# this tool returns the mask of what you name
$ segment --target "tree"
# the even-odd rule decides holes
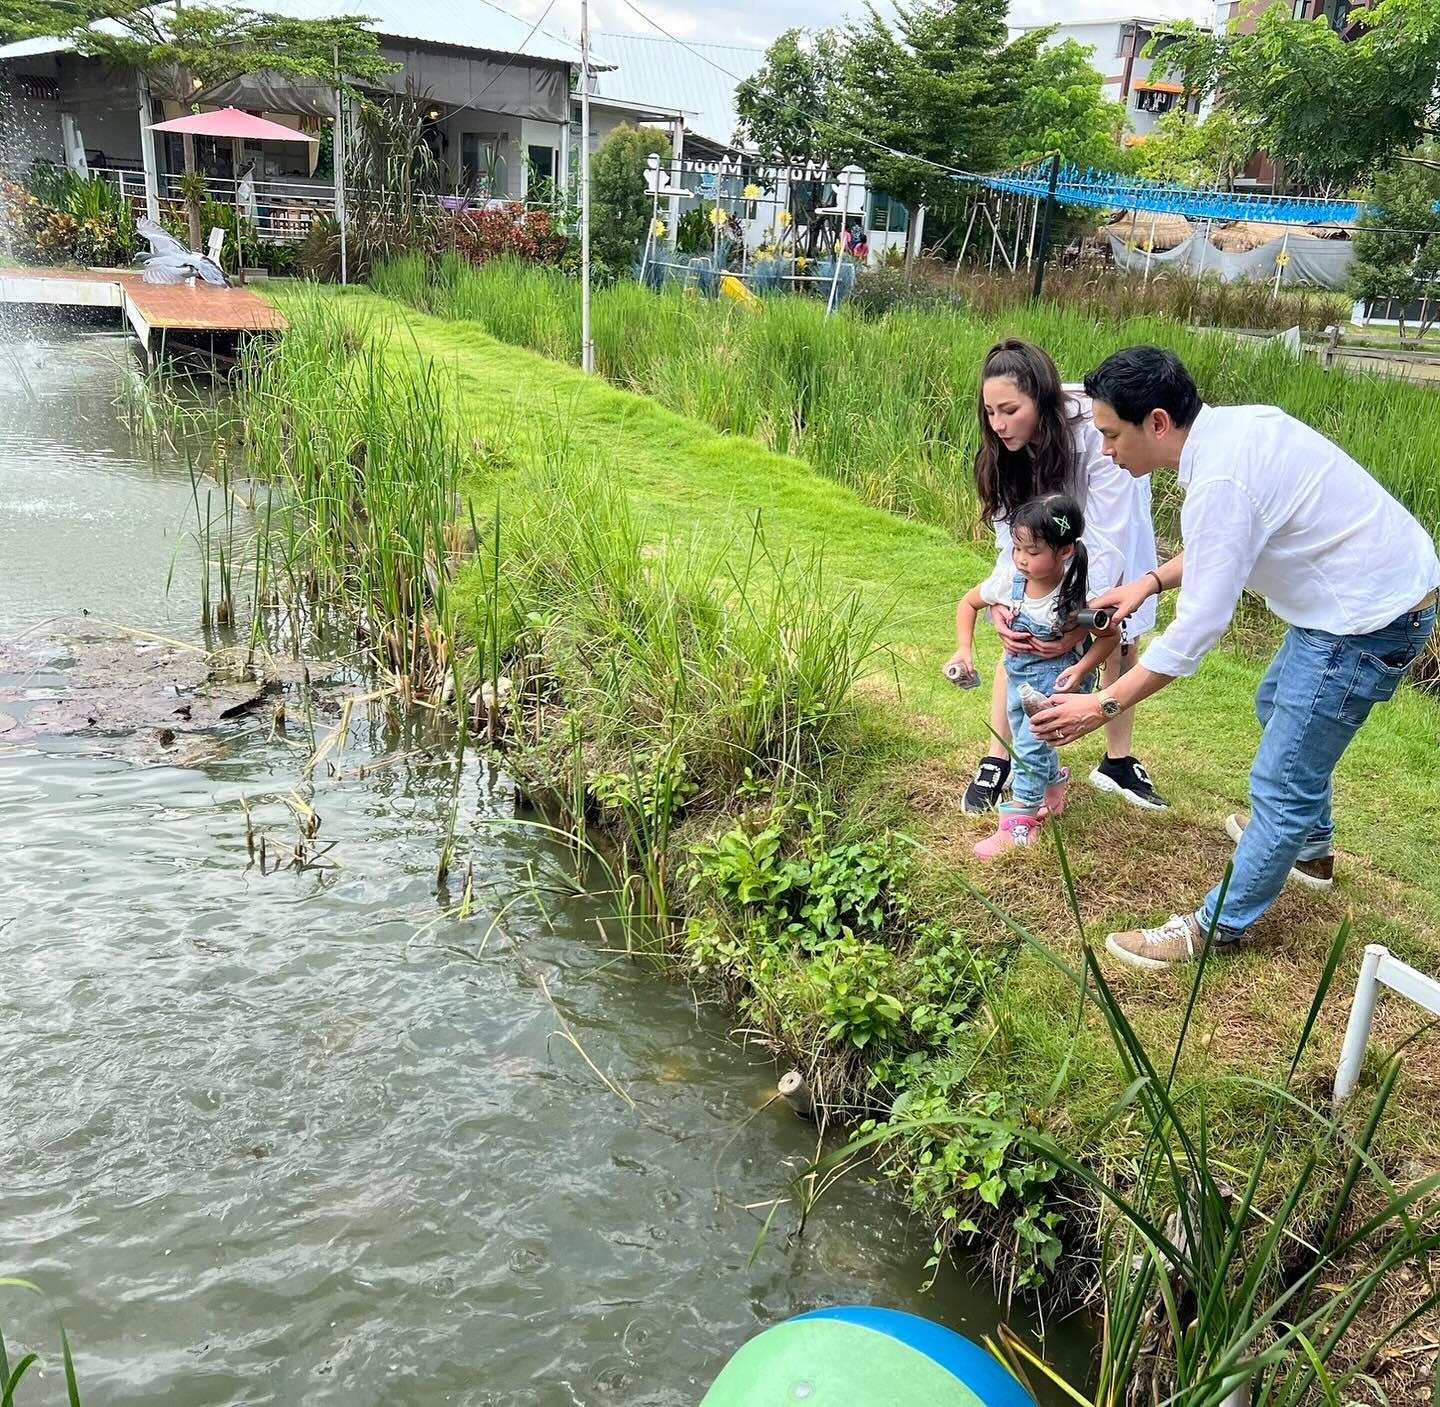
[[[1176,107],[1162,116],[1151,134],[1135,147],[1137,173],[1144,177],[1187,185],[1207,184],[1228,185],[1256,150],[1253,125],[1232,108],[1218,107],[1202,120],[1197,114]]]
[[[1125,128],[1125,105],[1105,98],[1103,76],[1088,62],[1093,50],[1070,40],[1043,48],[1021,76],[1021,90],[1011,129],[1015,136],[1008,159],[1012,163],[1030,162],[1056,152],[1077,166],[1110,169],[1129,164],[1117,140]]]
[[[763,160],[839,166],[850,155],[853,145],[845,139],[845,110],[841,83],[843,55],[842,38],[831,29],[812,34],[792,27],[769,46],[763,65],[736,88],[736,103],[739,119],[736,137],[753,145]]]
[[[1188,31],[1156,56],[1156,65],[1171,73],[1205,76],[1226,107],[1253,125],[1260,146],[1284,162],[1291,174],[1309,183],[1350,186],[1386,160],[1429,160],[1406,155],[1440,123],[1440,7],[1432,0],[1382,0],[1373,10],[1352,12],[1357,34],[1347,41],[1324,20],[1295,20],[1282,3],[1262,14],[1253,33]]]
[[[1024,88],[1023,75],[1036,64],[1046,31],[1035,31],[1007,44],[1006,0],[898,0],[893,28],[870,6],[867,19],[850,26],[845,37],[844,81],[847,127],[886,148],[925,159],[915,161],[866,146],[866,163],[873,185],[910,204],[951,205],[957,201],[957,186],[944,167],[979,173],[995,172],[1007,163],[1014,146],[1014,123]]]
[[[371,81],[398,66],[381,58],[376,38],[362,16],[345,15],[309,20],[214,3],[155,4],[153,0],[0,0],[0,25],[24,35],[45,35],[69,41],[80,54],[145,73],[153,94],[193,111],[214,98],[218,91],[243,76],[263,72],[348,88],[354,81]],[[200,246],[200,192],[197,188],[193,138],[183,138],[191,245]],[[95,28],[97,20],[112,22]]]
[[[623,124],[610,133],[591,160],[591,242],[596,256],[612,270],[628,268],[636,259],[654,206],[645,181],[647,157],[658,153],[663,164],[672,158],[671,138],[659,129],[643,126],[637,129]]]
[[[1440,315],[1440,215],[1435,206],[1440,196],[1440,176],[1435,168],[1410,165],[1394,167],[1382,173],[1369,191],[1354,242],[1354,257],[1350,266],[1349,285],[1354,298],[1367,303],[1392,300],[1399,305],[1400,337],[1404,340],[1408,305],[1421,304],[1420,324],[1415,337],[1419,342]]]

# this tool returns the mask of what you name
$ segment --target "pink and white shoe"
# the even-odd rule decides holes
[[[1011,811],[1002,806],[999,828],[994,835],[976,844],[972,852],[981,860],[995,859],[1010,849],[1027,847],[1033,844],[1044,819],[1038,812],[1027,810]]]
[[[1064,813],[1071,775],[1069,768],[1062,768],[1059,779],[1046,788],[1040,815],[1047,817],[1057,817]]]

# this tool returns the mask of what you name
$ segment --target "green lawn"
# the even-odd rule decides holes
[[[987,691],[957,692],[938,672],[952,647],[954,601],[989,565],[987,552],[951,541],[941,530],[864,505],[852,491],[749,439],[721,434],[564,365],[495,340],[468,323],[437,320],[363,290],[334,291],[339,309],[399,367],[431,361],[448,369],[451,410],[468,435],[508,444],[560,433],[620,482],[653,541],[697,535],[744,545],[758,511],[771,552],[823,550],[829,581],[888,609],[893,667],[862,684],[872,744],[847,781],[849,821],[904,830],[922,843],[923,866],[912,887],[928,915],[961,929],[975,945],[1015,946],[1011,935],[968,890],[967,882],[1070,956],[1079,950],[1053,844],[984,868],[969,853],[988,825],[958,811],[970,767],[986,743]],[[1440,971],[1440,886],[1433,881],[1434,791],[1440,779],[1440,705],[1408,690],[1371,720],[1343,764],[1335,788],[1342,850],[1335,893],[1320,897],[1285,894],[1242,954],[1214,964],[1205,982],[1187,1073],[1205,1079],[1214,1142],[1241,1172],[1262,1123],[1255,1093],[1217,1076],[1283,1074],[1309,1006],[1330,940],[1347,912],[1355,915],[1355,939],[1324,1011],[1308,1069],[1318,1091],[1333,1068],[1362,944],[1378,940],[1429,971]],[[1221,827],[1226,812],[1244,805],[1247,769],[1258,733],[1251,701],[1263,664],[1217,651],[1195,679],[1175,685],[1141,708],[1136,744],[1173,806],[1158,817],[1078,786],[1062,826],[1089,936],[1192,904],[1219,878],[1231,847]],[[1111,1107],[1127,1081],[1097,1020],[1074,1039],[1074,989],[1035,952],[1021,949],[956,1050],[975,1088],[1002,1090],[1072,1148],[1104,1163],[1124,1161],[1133,1149],[1131,1123],[1112,1119]],[[1379,1143],[1388,1166],[1399,1170],[1433,1158],[1440,1134],[1440,1039],[1429,1033],[1407,1051],[1407,1073]],[[1110,963],[1107,969],[1139,1034],[1160,1059],[1171,1049],[1189,982],[1180,974],[1145,976]],[[1377,1045],[1395,1044],[1422,1024],[1415,1009],[1386,999],[1377,1020]],[[1082,778],[1101,749],[1098,734],[1066,755]],[[995,668],[994,640],[982,637],[982,669]]]

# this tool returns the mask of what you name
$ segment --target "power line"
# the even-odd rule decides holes
[[[623,0],[628,8],[663,35],[731,79],[738,84],[744,80],[685,41],[672,34],[651,17],[643,12],[630,0]]]

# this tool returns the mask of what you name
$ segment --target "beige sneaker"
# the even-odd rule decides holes
[[[1174,915],[1159,927],[1108,934],[1106,940],[1106,949],[1122,962],[1147,970],[1161,970],[1197,959],[1204,944],[1204,937],[1193,915]]]
[[[1311,860],[1297,860],[1290,870],[1287,878],[1289,882],[1314,891],[1326,891],[1333,887],[1334,854]],[[1225,828],[1232,841],[1238,844],[1250,817],[1232,813],[1226,817]]]

